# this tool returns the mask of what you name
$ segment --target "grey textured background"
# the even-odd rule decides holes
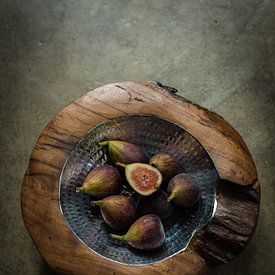
[[[243,136],[255,160],[262,186],[262,200],[258,227],[253,238],[242,254],[231,263],[216,269],[212,274],[274,274],[275,266],[275,221],[274,217],[275,201],[275,177],[274,173],[275,157],[275,87],[274,83],[275,61],[275,0],[238,0],[228,1],[216,0],[134,1],[112,0],[108,1],[70,0],[30,0],[26,1],[8,0],[0,0],[0,121],[1,129],[0,144],[1,148],[0,221],[0,274],[51,274],[50,270],[40,257],[35,247],[23,226],[20,210],[20,190],[22,178],[28,163],[29,155],[40,133],[52,116],[73,99],[101,85],[113,82],[127,80],[156,80],[179,89],[180,94],[223,115]]]

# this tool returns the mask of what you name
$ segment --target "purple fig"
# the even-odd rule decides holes
[[[130,227],[135,220],[136,210],[134,203],[131,199],[125,196],[121,195],[115,195],[104,198],[103,200],[94,201],[91,203],[100,206],[101,213],[104,220],[109,226],[113,228],[118,230],[127,229]]]
[[[160,189],[158,191],[151,195],[147,197],[143,197],[140,199],[137,212],[138,212],[138,216],[143,216],[147,214],[154,214],[158,216],[163,220],[170,216],[173,213],[174,209],[173,205],[169,202],[167,201],[168,197],[166,193]]]
[[[114,162],[119,162],[127,164],[138,162],[147,162],[147,158],[146,155],[142,149],[138,146],[134,144],[123,141],[115,140],[110,140],[112,141],[107,141],[99,142],[100,147],[101,146],[108,146],[108,150],[111,158]]]
[[[141,163],[124,164],[119,162],[116,163],[116,164],[125,168],[125,172],[126,178],[131,187],[139,194],[144,196],[148,196],[158,190],[162,182],[162,176],[160,172],[155,168],[147,164]]]
[[[165,239],[165,234],[163,226],[161,221],[159,217],[153,214],[149,214],[144,216],[140,218],[133,224],[125,235],[119,236],[121,235],[110,234],[110,238],[121,240],[127,242],[131,246],[138,249],[145,250],[150,250],[155,249],[161,246]]]
[[[118,194],[120,190],[122,180],[118,170],[117,168],[110,165],[102,165],[104,166],[99,166],[93,169],[88,175],[84,181],[82,187],[78,187],[76,188],[76,192],[85,192],[95,197],[100,199],[111,195]]]
[[[160,171],[162,175],[164,180],[168,180],[172,177],[176,175],[178,173],[178,169],[176,160],[169,154],[165,153],[161,153],[154,156],[150,159],[149,164],[156,168]]]
[[[167,188],[168,196],[169,194],[168,201],[173,201],[176,205],[184,207],[188,207],[192,206],[197,203],[200,197],[200,190],[195,178],[189,175],[183,173],[175,176],[170,180]]]

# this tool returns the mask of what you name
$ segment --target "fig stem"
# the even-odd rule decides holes
[[[109,144],[109,141],[104,141],[97,143],[101,146],[105,146]]]
[[[85,189],[82,187],[76,187],[76,192],[79,193]]]
[[[126,166],[126,164],[120,162],[116,162],[116,165],[119,166],[123,167],[124,169]]]
[[[104,202],[101,200],[97,200],[99,201],[92,201],[91,204],[93,205],[102,206]]]
[[[167,199],[168,203],[169,202],[174,198],[176,193],[174,192],[172,192]]]
[[[114,239],[120,240],[124,240],[125,235],[121,235],[111,234],[109,236]]]

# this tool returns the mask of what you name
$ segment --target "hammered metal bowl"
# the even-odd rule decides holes
[[[138,265],[157,262],[184,250],[197,230],[205,226],[211,218],[215,210],[215,188],[219,177],[212,161],[204,148],[193,136],[177,125],[159,117],[148,115],[132,115],[118,117],[108,120],[92,129],[77,145],[70,155],[64,166],[60,178],[60,206],[65,219],[71,229],[80,240],[96,253],[111,260],[126,264]],[[109,233],[123,233],[109,228],[102,219],[98,208],[93,208],[90,203],[92,199],[89,195],[75,192],[76,187],[82,185],[84,179],[92,169],[109,161],[105,149],[98,146],[98,141],[109,140],[122,140],[137,144],[143,148],[149,158],[158,152],[166,152],[174,156],[178,163],[181,172],[191,174],[196,178],[201,190],[201,197],[197,205],[188,209],[177,208],[172,216],[164,221],[166,236],[164,245],[160,248],[150,252],[138,251],[121,242],[109,239]],[[121,193],[131,196],[137,204],[140,197],[125,184],[122,189]]]

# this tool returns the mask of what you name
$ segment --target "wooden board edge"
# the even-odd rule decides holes
[[[192,111],[202,114],[198,118],[202,124],[207,125],[210,127],[216,127],[217,134],[224,136],[226,141],[227,140],[231,142],[227,144],[225,142],[222,147],[218,149],[221,151],[217,152],[213,147],[206,144],[203,138],[203,132],[195,131],[193,127],[188,127],[186,130],[190,132],[205,148],[212,159],[216,167],[221,178],[242,185],[251,185],[257,180],[258,176],[255,164],[246,144],[240,134],[233,128],[231,124],[218,114],[190,101],[183,97],[177,94],[177,89],[167,86],[155,81],[148,81],[146,82],[140,82],[140,84],[152,88],[154,91],[163,93],[176,100],[182,103],[182,107],[185,108],[192,105]],[[230,170],[226,165],[228,165],[220,160],[223,154],[229,159],[232,159]],[[234,162],[234,158],[239,157],[246,160],[246,166],[239,162]],[[234,173],[234,171],[239,171],[239,173]],[[230,143],[230,148],[228,147]],[[245,177],[243,174],[244,171]]]

